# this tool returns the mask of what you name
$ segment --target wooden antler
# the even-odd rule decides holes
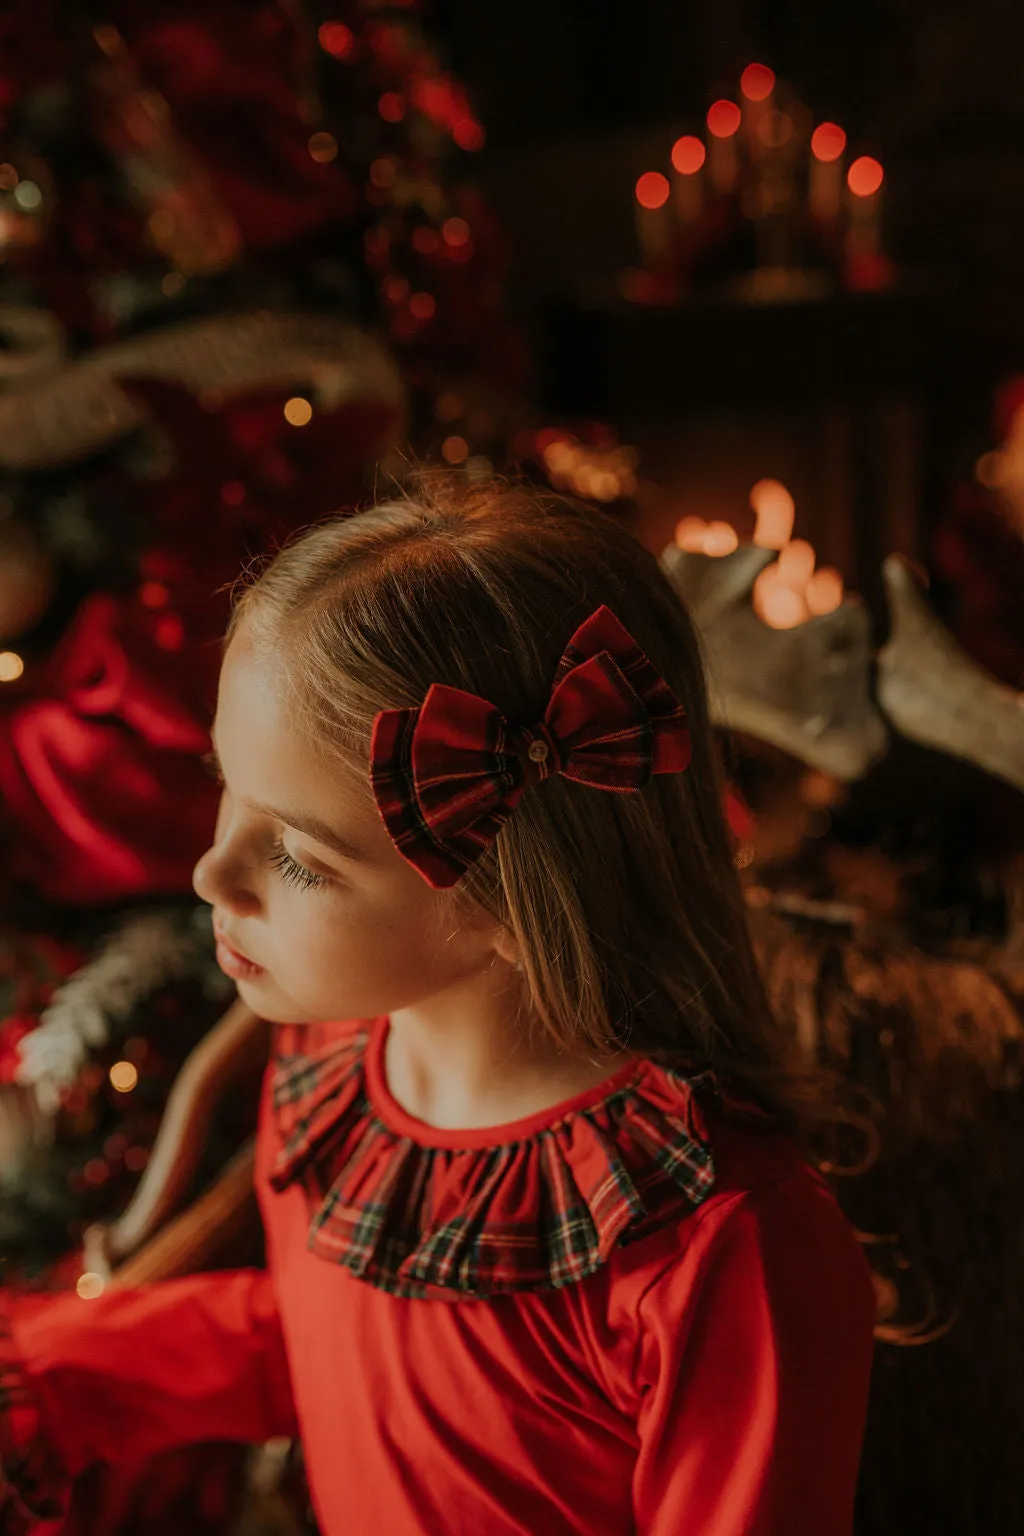
[[[750,593],[757,575],[775,558],[775,552],[747,544],[726,557],[712,557],[668,547],[662,557],[663,568],[687,604],[705,651],[712,718],[720,726],[750,734],[795,755],[811,767],[848,781],[859,779],[887,748],[885,725],[870,698],[870,617],[861,603],[848,600],[831,613],[784,631],[765,626],[751,606]]]
[[[896,554],[884,561],[883,572],[891,616],[891,635],[878,657],[878,699],[891,722],[905,737],[970,763],[1024,792],[1024,694],[999,682],[966,655],[929,606],[907,563]]]

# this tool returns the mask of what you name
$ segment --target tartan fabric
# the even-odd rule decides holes
[[[277,1192],[297,1183],[305,1191],[310,1217],[308,1246],[316,1255],[393,1294],[457,1300],[572,1284],[594,1272],[617,1248],[687,1214],[707,1197],[714,1185],[714,1165],[699,1101],[718,1092],[710,1073],[689,1077],[646,1060],[634,1062],[606,1097],[568,1114],[527,1138],[493,1146],[457,1148],[425,1146],[387,1126],[371,1099],[366,1074],[366,1052],[381,1049],[386,1019],[324,1044],[307,1040],[308,1026],[281,1026],[273,1066],[273,1098],[280,1143],[269,1181]]]
[[[71,1485],[70,1480],[58,1466],[42,1437],[38,1411],[6,1318],[0,1313],[0,1531],[5,1536],[26,1536],[42,1522],[59,1519],[65,1514]]]
[[[495,837],[527,786],[556,773],[586,786],[619,792],[638,792],[654,774],[683,771],[690,763],[690,741],[685,711],[636,642],[607,606],[602,606],[576,630],[561,657],[542,721],[513,727],[493,704],[464,690],[433,683],[419,708],[379,712],[374,723],[370,768],[373,792],[386,828],[399,852],[436,888],[453,886]]]

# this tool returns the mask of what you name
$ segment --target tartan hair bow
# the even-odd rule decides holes
[[[373,727],[370,768],[374,796],[389,835],[399,852],[436,890],[453,886],[491,843],[527,786],[557,772],[580,784],[617,792],[638,792],[654,774],[683,771],[690,764],[691,750],[685,710],[627,630],[606,605],[602,606],[575,631],[558,664],[549,701],[541,722],[512,726],[492,703],[472,693],[433,683],[419,708],[378,712]]]

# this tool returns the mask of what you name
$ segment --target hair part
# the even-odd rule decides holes
[[[532,1020],[562,1047],[607,1055],[625,1050],[688,1069],[709,1068],[794,1125],[817,1097],[772,1016],[752,947],[722,807],[722,787],[697,638],[686,610],[652,554],[615,520],[558,496],[499,481],[473,487],[444,474],[421,475],[407,495],[300,531],[261,568],[249,571],[236,592],[227,640],[242,626],[257,649],[286,657],[302,722],[323,751],[357,759],[366,770],[373,720],[379,710],[419,706],[432,682],[483,695],[515,724],[537,720],[546,708],[558,660],[575,629],[603,603],[613,610],[685,706],[694,751],[686,772],[654,776],[639,793],[606,793],[553,776],[528,788],[493,843],[452,891],[453,904],[480,907],[512,933],[520,949]]]

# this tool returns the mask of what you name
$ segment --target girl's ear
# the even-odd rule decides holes
[[[518,969],[522,968],[521,958],[518,945],[513,935],[506,928],[499,928],[496,932],[496,936],[493,946],[495,953],[502,959]]]

